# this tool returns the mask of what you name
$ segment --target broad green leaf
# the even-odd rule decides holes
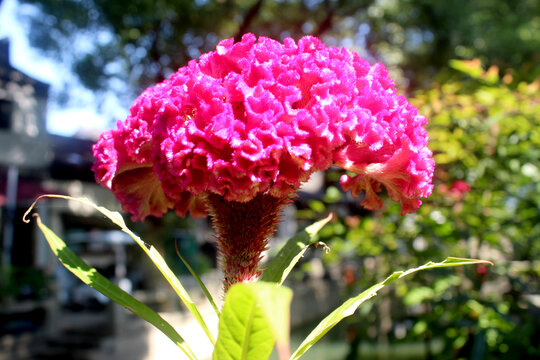
[[[493,264],[483,260],[456,258],[450,257],[439,263],[429,262],[422,266],[404,271],[395,272],[389,276],[383,281],[371,287],[360,294],[346,301],[318,324],[316,328],[309,334],[290,358],[290,360],[298,359],[301,356],[317,342],[323,336],[343,319],[353,314],[360,305],[371,298],[377,295],[377,292],[385,286],[392,282],[415,272],[425,270],[437,268],[477,264]]]
[[[58,198],[75,201],[85,204],[92,207],[104,215],[117,225],[135,241],[153,262],[174,290],[185,305],[195,318],[208,337],[212,344],[215,344],[215,340],[207,325],[199,311],[187,292],[171,269],[167,265],[160,253],[152,246],[146,243],[127,228],[122,216],[118,212],[114,212],[95,204],[88,199],[59,195],[42,195],[36,199],[24,215],[23,220],[29,214],[37,202],[43,198]]]
[[[289,239],[286,243],[280,250],[274,259],[271,261],[263,272],[262,281],[273,282],[278,283],[278,286],[282,284],[292,269],[310,246],[315,243],[313,239],[318,232],[329,222],[333,219],[334,215],[330,214],[325,218],[307,227],[302,231],[296,234],[293,238]]]
[[[213,355],[213,360],[263,360],[269,358],[275,341],[277,342],[278,353],[281,359],[287,359],[289,352],[289,330],[290,302],[292,298],[292,291],[284,287],[279,287],[273,283],[258,282],[248,284],[240,283],[233,285],[226,294],[225,301],[219,323],[219,335]]]
[[[51,230],[41,222],[40,218],[36,215],[37,222],[38,226],[43,233],[49,244],[52,250],[62,264],[69,270],[85,283],[103,294],[115,302],[121,305],[135,314],[153,325],[168,337],[191,359],[196,360],[195,356],[190,348],[172,326],[159,315],[143,303],[137,300],[100,274],[96,269],[89,266],[66,246],[65,242],[61,239]]]
[[[283,287],[278,287],[273,283],[256,282],[248,285],[257,297],[261,305],[276,341],[276,345],[279,358],[284,360],[289,358],[290,353],[289,331],[290,321],[290,306],[293,294],[289,288]]]

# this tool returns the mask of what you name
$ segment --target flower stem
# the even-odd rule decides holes
[[[289,197],[279,198],[264,194],[260,194],[248,202],[241,202],[227,201],[221,196],[213,194],[208,194],[209,212],[212,217],[212,224],[216,233],[216,239],[218,247],[219,266],[224,276],[224,290],[227,291],[232,284],[239,282],[254,282],[262,275],[259,266],[262,252],[267,248],[268,240],[274,233],[279,223],[282,208],[290,202]]]

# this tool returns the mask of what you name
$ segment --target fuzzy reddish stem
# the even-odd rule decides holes
[[[259,267],[262,252],[267,248],[268,240],[274,233],[279,223],[281,210],[290,201],[288,197],[282,198],[277,198],[270,195],[261,194],[247,202],[239,202],[227,201],[221,196],[210,194],[208,198],[209,202],[209,212],[212,217],[212,222],[216,235],[218,250],[219,265],[224,277],[224,288],[226,292],[232,284],[239,282],[249,282],[256,281],[261,274]]]

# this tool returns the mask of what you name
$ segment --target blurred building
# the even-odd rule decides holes
[[[76,324],[89,328],[87,323],[68,321],[62,326],[60,320],[70,318],[59,314],[62,308],[77,301],[82,305],[98,305],[103,299],[95,292],[81,283],[58,263],[34,222],[27,224],[22,221],[24,213],[40,194],[58,194],[87,198],[112,210],[120,210],[112,193],[96,184],[91,168],[93,162],[92,147],[95,140],[47,134],[46,123],[49,86],[25,74],[10,64],[9,39],[2,39],[0,43],[0,239],[1,243],[0,274],[0,348],[8,349],[8,355],[0,350],[0,359],[4,355],[17,358],[31,347],[29,343],[47,343],[37,341],[35,337],[16,337],[17,341],[8,344],[4,343],[18,334],[45,334],[46,338],[57,335],[54,339],[74,339],[60,334]],[[126,264],[127,234],[116,229],[99,214],[88,207],[61,199],[39,201],[38,208],[41,219],[92,265],[119,282],[126,279]],[[92,320],[103,319],[96,325],[103,333],[103,325],[111,324],[110,312],[102,313],[102,317],[90,316]],[[50,355],[55,347],[48,344],[39,352]],[[62,343],[61,350],[70,352],[69,346]],[[22,339],[30,339],[26,345]]]
[[[9,42],[6,38],[0,41],[0,190],[0,204],[2,208],[2,263],[7,265],[13,262],[14,230],[15,218],[19,201],[21,195],[32,197],[33,194],[25,194],[39,189],[39,179],[44,177],[52,158],[46,128],[46,108],[49,86],[26,75],[11,66],[9,60]]]
[[[58,261],[54,258],[47,244],[34,224],[25,224],[22,220],[23,214],[39,195],[54,193],[88,198],[117,211],[118,206],[111,193],[96,184],[91,169],[93,158],[91,148],[94,140],[47,134],[46,121],[49,86],[23,73],[10,64],[9,39],[2,39],[0,43],[0,232],[1,250],[0,303],[4,314],[16,314],[20,306],[23,313],[31,312],[41,306],[40,300],[48,298],[39,292],[50,290],[49,279],[58,279]],[[63,237],[73,231],[108,230],[103,217],[87,208],[62,200],[39,202],[39,212],[44,221],[58,234]],[[56,289],[64,287],[68,282],[57,280]],[[115,252],[111,243],[108,248],[110,255]],[[2,329],[7,321],[0,321]]]
[[[48,134],[46,128],[47,105],[49,86],[23,73],[12,66],[9,60],[9,39],[2,39],[0,43],[0,192],[2,251],[2,264],[6,265],[43,267],[47,261],[41,248],[43,241],[36,241],[36,236],[32,233],[35,229],[22,223],[22,214],[39,195],[49,193],[88,197],[107,206],[116,207],[114,199],[109,192],[95,184],[91,168],[93,160],[91,149],[94,140],[59,136]],[[92,223],[88,211],[74,209],[67,204],[62,206],[55,205],[52,210],[48,209],[40,213],[46,216],[55,218],[57,230],[62,231],[62,224],[66,224],[65,214],[68,210],[77,214],[83,211],[83,222]],[[76,227],[77,221],[70,218],[69,223]]]

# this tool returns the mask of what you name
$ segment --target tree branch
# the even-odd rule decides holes
[[[249,9],[244,18],[244,20],[234,38],[235,42],[240,41],[242,36],[247,30],[248,29],[260,10],[264,1],[265,0],[259,0]]]
[[[314,36],[319,37],[333,26],[333,18],[335,11],[334,9],[327,9],[326,16],[317,29],[313,34]]]

